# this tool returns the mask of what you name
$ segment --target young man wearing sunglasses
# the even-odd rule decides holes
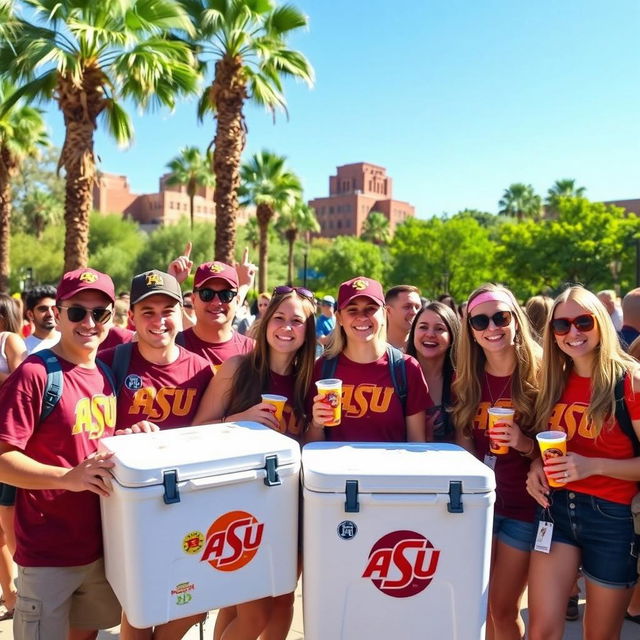
[[[113,283],[106,274],[86,268],[66,273],[58,286],[54,312],[61,339],[47,355],[61,368],[63,388],[51,410],[43,418],[43,396],[49,382],[45,363],[38,354],[29,356],[0,389],[0,481],[18,487],[15,512],[16,551],[15,560],[18,566],[19,593],[14,616],[14,639],[21,640],[31,639],[36,628],[40,637],[55,640],[91,640],[97,636],[97,630],[119,624],[120,607],[104,575],[99,496],[108,496],[111,490],[109,455],[96,454],[99,438],[113,434],[116,418],[116,403],[112,382],[103,369],[96,364],[96,352],[107,334],[115,297]]]

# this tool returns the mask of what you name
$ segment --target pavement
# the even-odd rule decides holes
[[[286,640],[303,640],[302,597],[300,585],[296,592],[296,597],[293,622],[291,630]],[[580,620],[566,623],[563,640],[582,640],[582,626],[581,622],[584,605],[584,600],[580,599]],[[625,620],[620,640],[640,640],[640,625]],[[205,623],[203,635],[204,640],[212,640],[215,620],[215,612],[211,612]],[[13,640],[12,621],[1,621],[0,626],[0,640]],[[99,632],[98,640],[117,640],[119,636],[119,627]],[[191,629],[185,637],[185,640],[200,640],[200,629],[196,626]],[[526,608],[522,610],[526,621]],[[433,640],[446,640],[439,638]]]

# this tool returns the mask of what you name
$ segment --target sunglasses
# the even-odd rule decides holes
[[[226,289],[218,291],[208,288],[196,289],[196,291],[201,301],[207,303],[213,301],[216,296],[218,297],[221,303],[228,304],[237,296],[238,292],[230,289]]]
[[[282,285],[274,288],[273,295],[284,295],[295,291],[299,295],[308,299],[312,301],[314,300],[314,294],[309,290],[305,288],[301,287],[291,287],[287,285]]]
[[[491,316],[484,314],[480,314],[473,316],[469,316],[469,323],[474,330],[481,331],[487,329],[491,320],[496,327],[500,328],[508,326],[511,322],[512,318],[512,312],[505,310],[501,311],[498,311]]]
[[[89,312],[95,324],[100,324],[107,322],[111,317],[112,313],[112,309],[106,308],[96,308],[90,309],[80,306],[66,306],[58,305],[58,309],[65,309],[69,320],[74,323],[82,322]]]
[[[595,327],[595,319],[593,314],[583,314],[572,318],[554,318],[551,322],[551,327],[554,334],[561,336],[568,334],[572,324],[579,332],[589,332]]]

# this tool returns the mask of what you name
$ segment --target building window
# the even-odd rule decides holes
[[[351,226],[351,220],[349,219],[348,218],[345,222],[345,226],[346,228],[350,228]]]
[[[331,206],[329,208],[329,214],[333,214],[334,212],[334,208],[335,207]]]
[[[339,220],[337,222],[337,227],[338,229],[342,229],[342,222],[343,221]]]

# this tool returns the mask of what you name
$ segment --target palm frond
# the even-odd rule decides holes
[[[132,142],[134,135],[133,126],[129,116],[123,108],[113,98],[106,101],[105,107],[102,113],[107,129],[110,134],[117,142],[119,146],[124,147],[128,145]]]

